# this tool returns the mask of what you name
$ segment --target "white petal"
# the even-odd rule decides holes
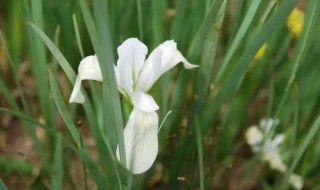
[[[277,119],[270,118],[267,118],[260,120],[260,126],[263,131],[267,134],[269,133],[272,127],[276,127],[279,123],[279,120]]]
[[[263,160],[269,163],[270,168],[276,170],[280,172],[285,172],[287,169],[287,167],[281,158],[278,152],[271,154],[270,154],[267,152],[265,152],[263,156]]]
[[[138,81],[136,86],[136,90],[138,91],[147,92],[161,75],[161,63],[163,51],[159,48],[154,50],[146,61],[143,67],[139,76]]]
[[[125,129],[124,130],[124,135],[126,155],[127,164],[127,168],[133,172],[134,174],[138,174],[142,173],[146,171],[151,167],[155,160],[158,152],[158,139],[157,135],[158,127],[158,117],[156,112],[144,112],[137,109],[134,109],[130,115],[129,120]],[[119,161],[119,148],[117,148],[117,157]]]
[[[293,188],[298,190],[302,189],[303,185],[303,179],[301,178],[302,177],[296,174],[292,174],[292,176],[291,174],[288,180],[291,185]]]
[[[116,65],[114,65],[114,70],[115,78],[117,86],[117,87],[119,91],[125,98],[129,98],[129,94],[121,84],[120,80],[120,76],[119,71]]]
[[[69,101],[69,103],[84,103],[84,98],[81,92],[81,81],[78,75],[76,78],[76,79]]]
[[[119,73],[119,77],[122,88],[124,88],[130,95],[133,91],[133,88],[135,85],[140,72],[144,64],[146,55],[148,50],[146,46],[136,38],[129,38],[121,44],[118,48],[118,55],[119,57],[117,62],[117,66]]]
[[[91,80],[102,81],[102,76],[99,63],[97,58],[94,54],[93,56],[88,56],[83,59],[80,63],[78,69],[78,73],[73,90],[69,100],[70,103],[82,103],[84,102],[84,98],[81,92],[81,84],[82,80]]]
[[[132,102],[135,108],[145,112],[152,112],[159,109],[159,107],[156,103],[152,96],[149,95],[142,92],[135,92],[132,97]]]
[[[272,141],[272,143],[275,145],[273,146],[277,146],[280,145],[283,141],[285,136],[283,135],[285,134],[280,134],[276,136],[275,137]]]
[[[198,65],[194,65],[189,63],[184,57],[181,53],[181,52],[177,50],[176,43],[172,40],[168,40],[170,41],[166,41],[158,46],[150,55],[147,60],[141,72],[138,81],[137,86],[138,90],[143,89],[143,86],[146,86],[146,82],[147,84],[147,88],[143,91],[148,91],[156,81],[161,75],[175,66],[179,63],[181,62],[185,65],[183,66],[187,69],[190,69],[198,67]],[[146,79],[150,80],[148,84]]]
[[[263,140],[263,134],[261,130],[256,126],[250,126],[252,127],[248,128],[245,135],[247,143],[251,146],[254,146],[260,144]]]

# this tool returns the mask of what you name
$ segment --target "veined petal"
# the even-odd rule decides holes
[[[82,80],[91,80],[102,81],[102,76],[99,63],[97,57],[94,55],[90,56],[88,56],[83,59],[80,63],[78,69],[78,73],[73,90],[69,100],[70,103],[82,103],[84,102],[84,98],[81,92],[81,84]]]
[[[146,46],[136,38],[130,38],[126,40],[118,47],[118,57],[117,66],[119,74],[119,76],[120,86],[127,91],[128,95],[132,93],[138,77],[142,67],[143,67],[145,60],[146,55],[148,50]]]
[[[154,112],[145,112],[135,108],[129,116],[129,120],[124,130],[125,149],[126,153],[127,167],[130,170],[135,174],[139,174],[145,172],[151,167],[155,160],[158,152],[158,139],[157,135],[158,129],[158,115]],[[118,160],[120,159],[119,152],[119,146],[116,151]]]
[[[137,84],[137,89],[139,90],[148,91],[156,81],[161,75],[175,66],[179,63],[180,63],[181,61],[186,69],[190,69],[198,67],[198,65],[194,65],[189,63],[184,57],[181,53],[181,52],[177,50],[176,43],[172,40],[168,40],[161,44],[155,49],[153,51],[148,58],[144,66],[141,71]],[[145,79],[150,79],[148,80]]]
[[[135,92],[132,97],[132,102],[134,106],[134,108],[138,109],[145,112],[151,112],[155,111],[159,109],[159,107],[156,103],[152,96],[149,95],[142,92]]]

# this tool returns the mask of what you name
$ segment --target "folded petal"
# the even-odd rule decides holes
[[[157,135],[158,129],[158,115],[154,112],[145,112],[135,108],[129,116],[129,120],[124,130],[124,136],[126,156],[127,164],[127,168],[133,172],[131,173],[138,174],[142,173],[146,171],[151,167],[155,160],[158,152],[158,139]],[[117,157],[119,161],[119,157],[120,159],[119,152],[119,148],[117,148]]]
[[[176,44],[172,39],[161,44],[155,49],[153,51],[148,58],[140,74],[137,85],[137,89],[139,90],[148,91],[156,81],[161,75],[175,66],[179,63],[182,62],[184,66],[186,69],[190,69],[198,67],[198,65],[194,65],[189,63],[184,57],[181,53],[181,52],[177,50]]]
[[[152,96],[149,95],[142,92],[135,92],[132,97],[132,101],[133,105],[135,108],[145,112],[152,112],[159,109],[159,107],[156,103]]]
[[[136,38],[129,38],[121,44],[118,48],[118,55],[119,57],[117,62],[117,66],[119,74],[119,77],[120,87],[124,89],[128,94],[132,93],[138,77],[142,67],[143,67],[145,60],[146,55],[148,50],[146,46]]]
[[[91,80],[102,81],[102,76],[98,60],[96,56],[94,55],[90,56],[88,56],[83,59],[80,63],[78,69],[78,73],[73,90],[69,100],[70,103],[82,103],[84,102],[84,98],[81,92],[81,84],[82,80]]]

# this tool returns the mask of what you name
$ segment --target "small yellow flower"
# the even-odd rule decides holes
[[[256,60],[256,61],[262,58],[265,53],[265,52],[267,48],[268,47],[266,43],[264,43],[260,48],[255,55],[254,60]]]
[[[302,30],[304,23],[304,12],[303,12],[296,8],[294,8],[290,14],[287,20],[287,25],[290,31],[292,36],[295,38],[299,37],[300,34]]]

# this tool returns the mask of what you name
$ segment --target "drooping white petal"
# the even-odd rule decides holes
[[[129,38],[121,44],[118,48],[118,55],[119,57],[117,62],[117,66],[119,74],[120,87],[124,89],[128,94],[132,93],[138,77],[142,67],[143,67],[146,56],[148,50],[146,46],[136,38]]]
[[[158,152],[158,139],[157,135],[158,129],[158,116],[155,111],[151,112],[145,112],[138,109],[135,107],[129,117],[129,120],[124,130],[124,136],[126,156],[127,164],[127,168],[133,172],[131,173],[138,174],[142,173],[146,171],[151,167],[155,160]],[[119,157],[120,159],[119,152],[119,148],[117,148],[117,157],[119,161]]]
[[[186,69],[190,69],[198,67],[198,65],[194,65],[189,63],[184,57],[181,53],[181,52],[177,50],[176,43],[172,40],[168,40],[161,44],[155,49],[153,51],[148,58],[144,66],[141,71],[137,84],[137,89],[139,90],[148,91],[156,81],[161,75],[175,66],[179,63],[182,62],[184,66]]]
[[[142,92],[135,92],[132,97],[132,102],[134,107],[142,111],[147,112],[152,112],[159,109],[159,107],[156,103],[152,96],[149,95]]]
[[[70,103],[82,103],[84,102],[84,98],[81,92],[81,84],[82,80],[91,80],[102,81],[102,76],[98,60],[96,56],[94,55],[90,56],[88,56],[83,59],[80,63],[78,69],[78,73],[73,90],[69,100]]]
[[[78,75],[76,78],[76,79],[71,95],[69,101],[69,103],[84,103],[84,98],[81,92],[81,81],[82,81]]]

